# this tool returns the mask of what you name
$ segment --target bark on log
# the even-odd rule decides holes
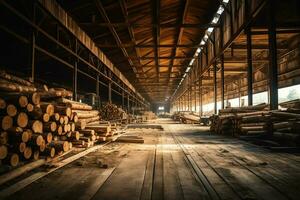
[[[57,129],[57,124],[54,122],[46,122],[48,123],[44,123],[43,126],[43,131],[46,132],[55,132]]]
[[[8,164],[13,167],[16,167],[18,165],[19,161],[19,155],[16,153],[10,153],[12,152],[8,153],[8,154],[4,160],[3,158],[2,162],[5,164]]]
[[[45,113],[46,113],[50,115],[51,117],[54,113],[54,111],[55,109],[53,104],[45,102],[41,102],[43,103],[40,103],[40,106],[44,114]]]
[[[64,151],[65,152],[69,150],[69,145],[67,141],[53,141],[49,144],[53,147],[54,147],[56,152]]]
[[[33,86],[33,84],[32,83],[28,81],[13,75],[9,74],[3,70],[1,70],[0,73],[0,77],[9,81],[10,81],[21,84],[22,85],[29,86]]]

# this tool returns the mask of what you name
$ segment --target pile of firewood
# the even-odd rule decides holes
[[[109,103],[108,103],[102,107],[100,111],[102,120],[111,121],[123,120],[127,118],[127,116],[126,112],[122,109],[113,104]]]
[[[36,93],[37,90],[32,83],[17,77],[13,76],[1,71],[0,76],[0,90],[1,94],[0,104],[1,122],[0,145],[0,159],[2,164],[7,164],[13,166],[17,166],[20,160],[38,159],[40,155],[46,157],[53,157],[56,155],[69,150],[71,146],[68,141],[75,136],[75,123],[76,117],[72,114],[71,109],[66,105],[58,104],[54,104],[40,100],[45,98],[45,94],[48,94],[47,98],[60,95],[61,97],[67,93],[52,89],[46,92]]]

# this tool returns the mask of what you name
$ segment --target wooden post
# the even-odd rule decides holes
[[[277,48],[276,41],[277,43],[276,36],[276,29],[275,12],[274,8],[276,7],[275,5],[275,1],[269,1],[268,9],[269,15],[268,31],[269,45],[269,85],[268,90],[269,90],[270,110],[274,110],[278,109],[278,77],[277,70],[278,72],[277,65]]]

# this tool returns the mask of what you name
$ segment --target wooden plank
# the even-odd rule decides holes
[[[114,172],[115,168],[114,166],[113,168],[107,169],[100,175],[94,178],[92,183],[89,183],[89,186],[85,188],[83,193],[82,193],[78,199],[79,200],[88,200],[92,198],[105,182],[111,175]]]
[[[159,200],[163,198],[164,193],[163,190],[164,192],[163,184],[164,186],[163,171],[163,160],[162,137],[160,133],[159,135],[159,142],[157,146],[156,144],[156,148],[155,163],[154,176],[152,192],[152,200]]]
[[[173,161],[172,154],[177,151],[176,148],[179,148],[175,145],[173,140],[171,139],[169,135],[165,134],[163,138],[164,138],[163,143],[169,145],[163,145],[164,158],[163,161],[163,170],[164,186],[163,184],[164,192],[164,199],[167,199],[180,200],[184,199],[183,193],[178,173],[176,166]]]
[[[92,200],[100,199],[105,200],[126,199],[137,200],[140,198],[142,186],[144,179],[146,167],[149,151],[135,151],[133,150],[125,157],[117,167],[114,172],[110,177],[97,192],[93,197]]]

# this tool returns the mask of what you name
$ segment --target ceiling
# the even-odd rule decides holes
[[[152,103],[160,103],[165,101],[173,94],[196,50],[214,14],[219,6],[219,0],[113,0],[79,0],[75,1],[63,0],[57,0],[60,5],[69,13],[78,24],[94,41],[98,46],[129,80],[142,95]]]

